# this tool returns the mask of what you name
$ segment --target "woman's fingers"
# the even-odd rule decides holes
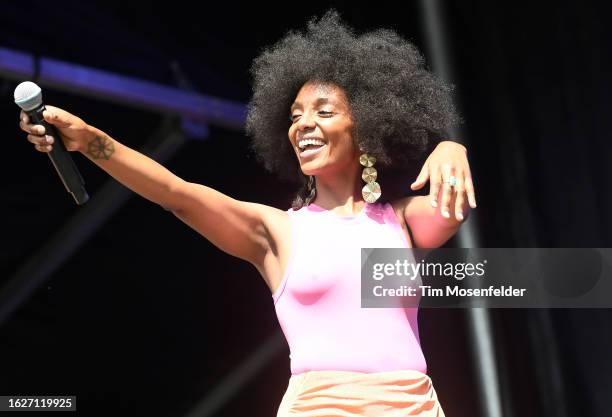
[[[429,176],[430,184],[430,199],[432,207],[438,207],[438,195],[440,190],[441,184],[441,176],[439,168],[437,165],[430,165],[430,172]]]
[[[465,187],[469,203],[471,207],[472,208],[476,208],[477,204],[476,203],[475,192],[472,180],[471,175],[467,175],[465,179]]]
[[[35,125],[30,123],[29,116],[25,112],[21,111],[20,114],[20,121],[19,125],[21,129],[27,133],[38,135],[45,135],[45,130],[44,126],[40,125]]]
[[[19,125],[21,129],[27,133],[29,133],[37,135],[44,135],[45,133],[45,128],[41,125],[34,125],[27,123],[26,123],[22,120]]]
[[[25,112],[21,111],[20,116],[20,121],[19,125],[22,130],[28,133],[27,140],[35,145],[35,149],[41,152],[48,152],[52,150],[53,137],[45,135],[45,128],[40,125],[34,125],[29,123],[29,118]]]
[[[72,125],[76,120],[80,121],[80,119],[62,109],[51,106],[46,106],[46,110],[43,112],[43,116],[46,121],[60,128],[64,127],[68,127]]]
[[[50,145],[42,145],[36,144],[35,147],[35,149],[41,152],[49,152],[52,150],[52,146]]]
[[[22,119],[21,121],[20,119],[19,125],[20,129],[27,133],[33,133],[30,125],[29,125]]]
[[[33,135],[31,134],[27,136],[28,141],[35,144],[48,145],[53,143],[54,141],[53,137],[51,136],[45,135],[47,136],[43,136]]]
[[[52,145],[54,141],[53,137],[45,134],[45,130],[44,126],[40,125],[34,125],[29,123],[29,117],[25,112],[21,111],[20,116],[20,121],[19,125],[21,129],[27,133],[27,140],[35,145],[35,149],[41,152],[45,152],[46,153],[52,151]]]
[[[465,202],[466,196],[465,180],[462,173],[458,173],[456,176],[457,180],[455,188],[456,195],[455,204],[455,218],[459,221],[463,221],[464,219],[463,207]]]
[[[443,165],[441,169],[442,179],[442,198],[440,204],[441,212],[444,217],[449,218],[450,216],[450,202],[452,198],[453,188],[450,184],[450,179],[454,174],[454,168],[449,165]]]
[[[27,137],[28,141],[34,144],[36,149],[42,152],[48,152],[53,149],[51,145],[54,141],[52,136],[41,136],[29,134]]]
[[[429,177],[429,171],[428,162],[425,162],[417,178],[411,185],[411,189],[413,190],[417,190],[423,187],[424,185],[427,181]]]

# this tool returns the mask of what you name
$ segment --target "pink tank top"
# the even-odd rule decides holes
[[[339,370],[371,373],[400,370],[416,370],[426,373],[427,367],[420,345],[417,320],[418,308],[361,308],[361,248],[405,248],[409,246],[391,204],[367,204],[358,215],[343,217],[313,204],[295,211],[289,208],[291,227],[291,254],[285,273],[280,285],[273,295],[276,313],[290,349],[291,374],[296,374],[316,370]]]

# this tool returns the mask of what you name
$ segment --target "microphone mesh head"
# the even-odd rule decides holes
[[[14,92],[14,99],[16,104],[25,111],[28,111],[36,108],[42,104],[42,92],[40,87],[36,84],[30,81],[26,81],[19,84],[16,88]]]

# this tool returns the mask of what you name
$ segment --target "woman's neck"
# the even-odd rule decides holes
[[[323,208],[336,212],[340,215],[354,215],[358,213],[363,209],[365,202],[363,199],[361,190],[363,186],[359,174],[355,172],[351,173],[346,172],[346,175],[322,175],[316,176],[316,199],[312,202]]]

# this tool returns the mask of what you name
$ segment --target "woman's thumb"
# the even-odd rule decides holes
[[[47,122],[59,127],[65,127],[70,125],[70,123],[67,119],[64,114],[56,110],[52,110],[46,109],[43,113],[44,118]]]

